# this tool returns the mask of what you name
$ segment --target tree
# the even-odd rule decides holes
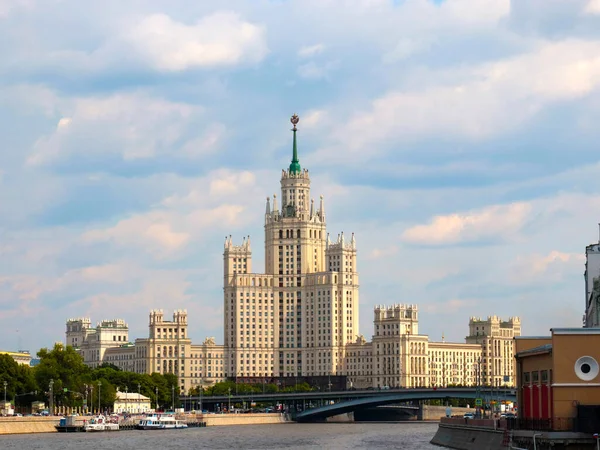
[[[84,380],[89,379],[90,369],[84,364],[83,359],[71,346],[64,347],[61,343],[57,343],[51,351],[46,348],[41,349],[37,354],[40,359],[40,363],[34,368],[34,372],[35,378],[40,389],[46,392],[49,390],[50,380],[53,380],[53,391],[57,402],[69,406],[73,406],[81,403]]]
[[[21,395],[25,393],[37,390],[37,384],[33,375],[32,367],[17,363],[9,354],[0,354],[0,389],[2,389],[2,400],[4,395],[3,389],[5,380],[7,382],[6,391],[8,400],[15,399],[17,394]]]

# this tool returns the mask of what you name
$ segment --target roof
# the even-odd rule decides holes
[[[540,346],[529,349],[519,352],[515,355],[516,358],[543,354],[547,354],[552,352],[552,344],[545,344]]]
[[[575,334],[580,334],[595,335],[600,334],[600,328],[551,328],[552,334],[562,335]]]
[[[117,391],[116,396],[117,400],[122,401],[137,401],[139,402],[144,401],[148,401],[151,399],[138,393]]]

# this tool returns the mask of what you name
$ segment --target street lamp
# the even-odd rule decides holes
[[[50,406],[50,414],[53,415],[54,415],[53,404],[53,386],[54,382],[53,379],[50,379],[49,386]]]
[[[203,410],[202,406],[203,398],[203,386],[201,382],[200,387],[200,410],[201,414]]]
[[[174,385],[172,385],[172,410],[174,413]]]
[[[231,413],[231,387],[229,387],[228,390],[229,403],[228,404],[228,413]]]
[[[155,387],[156,399],[156,410],[158,411],[159,408],[158,403],[158,387]]]
[[[101,381],[98,381],[98,414],[100,414],[101,406]]]
[[[128,407],[128,386],[126,386],[125,389],[126,393],[125,402],[125,408],[126,412],[129,412]]]
[[[7,388],[8,382],[6,381],[3,382],[4,388],[4,406],[6,409],[7,393]]]

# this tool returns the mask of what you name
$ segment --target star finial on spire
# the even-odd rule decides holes
[[[296,131],[297,129],[296,125],[298,124],[299,120],[299,116],[295,113],[294,113],[290,120],[293,125],[293,131]]]

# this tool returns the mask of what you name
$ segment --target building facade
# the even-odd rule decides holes
[[[91,325],[91,320],[88,318],[67,319],[66,328],[66,344],[78,350],[87,365],[93,368],[97,367],[104,362],[105,352],[109,349],[117,349],[129,342],[128,333],[128,326],[123,319],[108,320],[104,320],[98,323],[94,329]]]
[[[349,240],[341,233],[333,243],[326,230],[326,218],[323,195],[317,209],[310,190],[311,182],[308,170],[301,168],[298,158],[296,128],[299,119],[295,114],[291,120],[293,127],[292,161],[288,169],[282,171],[280,183],[281,192],[279,205],[277,194],[273,194],[273,204],[267,197],[265,215],[265,273],[253,273],[252,268],[252,256],[250,238],[245,238],[241,245],[234,245],[230,236],[226,238],[224,252],[224,342],[227,360],[226,374],[232,377],[260,376],[265,377],[330,375],[341,374],[344,369],[346,345],[353,342],[358,332],[358,279],[356,259],[356,242],[353,234]]]
[[[600,406],[600,331],[596,328],[552,328],[550,336],[516,338],[516,352],[519,418],[538,420],[548,424],[548,428],[557,431],[565,430],[596,434],[598,427],[598,410]]]
[[[0,354],[6,354],[12,357],[17,363],[29,366],[31,365],[32,357],[29,351],[20,351],[16,352],[6,351],[1,351],[0,349]]]
[[[389,307],[377,306],[374,311],[374,335],[370,343],[361,335],[352,343],[347,345],[345,373],[348,377],[349,386],[354,388],[421,387],[473,386],[487,383],[483,375],[485,369],[484,334],[489,332],[485,329],[481,329],[481,343],[464,343],[436,342],[430,341],[428,335],[419,334],[417,305],[394,305]],[[501,386],[514,386],[514,372],[510,372],[508,378],[502,380]],[[506,360],[513,354],[507,351],[502,357],[507,370],[515,370]],[[516,323],[518,318],[512,319]],[[476,326],[478,332],[480,327]]]
[[[478,362],[479,384],[489,386],[515,386],[515,364],[514,360],[515,350],[514,338],[521,335],[521,323],[519,317],[512,317],[505,321],[496,316],[490,316],[485,320],[473,317],[469,319],[469,334],[466,338],[466,343],[482,345],[481,365]]]
[[[133,393],[117,391],[115,401],[113,405],[113,411],[118,414],[122,413],[135,414],[139,414],[153,412],[150,398],[137,393]]]
[[[151,310],[149,316],[149,333],[147,338],[137,338],[134,343],[127,342],[128,332],[127,324],[121,319],[100,322],[96,328],[91,328],[90,318],[68,319],[66,326],[66,342],[77,350],[82,356],[86,365],[94,368],[106,363],[112,364],[124,371],[149,374],[157,372],[161,374],[172,373],[178,377],[181,391],[186,392],[197,386],[208,386],[225,379],[225,358],[224,347],[216,344],[214,338],[208,338],[200,345],[193,345],[188,335],[188,319],[186,310],[175,310],[171,320],[165,320],[163,310]]]
[[[584,327],[589,328],[600,327],[600,241],[599,243],[591,244],[586,247],[586,259],[584,276],[585,288],[585,311],[583,319]]]

